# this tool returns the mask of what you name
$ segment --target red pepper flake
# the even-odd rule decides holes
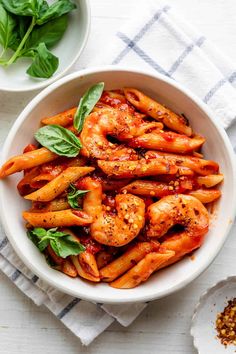
[[[228,301],[228,305],[224,308],[223,312],[217,314],[216,324],[217,336],[222,344],[226,346],[229,344],[234,344],[236,347],[236,298],[233,299]]]

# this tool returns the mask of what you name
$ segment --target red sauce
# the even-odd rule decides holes
[[[121,96],[112,97],[108,92],[104,92],[101,97],[100,102],[101,102],[110,106],[114,108],[116,108],[122,111],[127,111],[133,114],[135,110],[131,105],[126,99],[125,97],[121,95]]]
[[[144,197],[142,198],[144,201],[146,209],[152,204],[153,204],[153,199],[150,197]]]
[[[164,132],[159,134],[164,138],[162,139],[166,140],[168,142],[173,142],[175,138],[175,134],[174,134],[171,132]]]
[[[86,247],[86,251],[88,251],[90,253],[95,254],[99,252],[103,249],[103,247],[102,245],[98,243],[94,240],[89,237],[82,237],[80,240],[81,244],[82,244]]]
[[[103,204],[110,207],[112,209],[114,209],[116,205],[115,198],[114,196],[110,195],[106,195],[104,199],[103,200]]]
[[[72,213],[78,217],[85,219],[88,219],[89,218],[87,214],[84,212],[80,210],[74,210],[73,208]]]
[[[68,163],[64,162],[60,163],[57,161],[58,162],[54,162],[48,163],[46,164],[41,166],[41,171],[39,172],[43,173],[47,174],[47,173],[55,177],[57,176],[64,170],[68,167]]]
[[[24,148],[23,153],[31,152],[32,151],[37,150],[37,146],[33,144],[29,144]]]

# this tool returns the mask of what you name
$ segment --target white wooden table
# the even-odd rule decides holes
[[[229,238],[220,254],[206,272],[185,289],[167,298],[152,302],[148,307],[130,327],[124,328],[117,324],[113,325],[87,348],[83,347],[78,340],[56,319],[46,309],[37,307],[16,289],[6,277],[0,273],[0,354],[6,354],[51,353],[64,354],[87,353],[116,354],[120,353],[135,354],[151,353],[166,354],[183,353],[190,354],[195,353],[189,333],[190,321],[194,306],[202,292],[216,281],[228,275],[236,272],[236,226],[234,226]],[[195,0],[169,0],[189,21],[195,25],[230,57],[236,61],[236,42],[235,38],[236,28],[236,0],[207,0],[203,1]],[[145,0],[91,0],[92,10],[92,30],[89,42],[81,60],[84,64],[89,56],[96,55],[96,51],[107,32],[115,32],[126,18],[127,20],[136,6],[145,6]],[[32,95],[4,95],[0,93],[0,142],[3,142],[12,123],[25,104],[31,99]],[[229,132],[232,138],[236,139],[236,126]]]

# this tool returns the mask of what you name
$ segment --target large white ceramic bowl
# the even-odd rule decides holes
[[[217,161],[221,167],[221,172],[225,175],[225,180],[221,187],[222,195],[215,207],[215,216],[212,220],[211,226],[204,243],[200,249],[196,251],[194,261],[187,257],[178,263],[151,276],[148,281],[136,288],[128,290],[120,290],[110,287],[106,284],[92,284],[79,278],[73,279],[49,267],[44,258],[33,244],[26,236],[23,219],[22,221],[21,212],[29,207],[28,202],[23,200],[17,193],[16,186],[22,174],[13,175],[0,182],[0,210],[5,231],[12,245],[19,256],[27,266],[41,278],[53,286],[65,292],[81,298],[99,302],[116,303],[145,301],[160,298],[170,294],[186,286],[208,267],[222,247],[229,231],[235,214],[236,198],[236,176],[234,164],[234,155],[228,138],[224,130],[215,123],[215,118],[205,105],[188,91],[175,82],[161,75],[148,74],[144,72],[114,67],[105,67],[81,71],[65,77],[48,87],[32,100],[20,115],[13,126],[6,140],[2,154],[2,163],[14,155],[20,154],[25,145],[33,141],[32,134],[38,129],[40,117],[54,114],[77,104],[80,96],[90,85],[104,80],[106,89],[114,89],[126,86],[138,88],[159,101],[165,104],[176,112],[183,113],[188,117],[194,130],[207,138],[203,150],[206,157]]]
[[[89,0],[75,0],[73,1],[78,7],[68,14],[69,19],[67,28],[61,40],[51,49],[52,53],[59,58],[59,67],[52,77],[48,79],[31,78],[26,72],[27,68],[31,65],[32,60],[28,58],[21,58],[9,67],[7,68],[0,67],[0,91],[19,92],[31,91],[41,89],[51,84],[66,74],[79,58],[86,44],[88,38],[90,27],[91,18]],[[54,0],[48,0],[49,5]]]

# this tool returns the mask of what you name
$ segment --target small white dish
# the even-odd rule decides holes
[[[73,64],[77,61],[85,46],[89,35],[91,18],[89,0],[74,0],[74,2],[77,6],[77,8],[70,12],[68,26],[62,38],[52,49],[51,52],[59,58],[59,67],[52,77],[48,79],[42,79],[32,78],[25,72],[32,62],[32,60],[28,58],[20,58],[18,61],[7,68],[0,67],[0,91],[15,92],[23,92],[41,89],[51,84],[66,74]],[[49,0],[48,3],[53,2]]]
[[[231,345],[224,346],[217,337],[217,330],[215,329],[215,325],[217,314],[223,312],[228,303],[228,301],[236,297],[236,276],[231,276],[219,282],[215,285],[206,291],[201,297],[198,304],[196,305],[194,313],[192,320],[191,330],[191,334],[193,338],[193,343],[199,354],[204,354],[209,353],[220,354],[224,353],[227,354],[236,353],[236,346],[231,344]]]
[[[16,185],[21,178],[21,174],[16,174],[0,181],[0,213],[3,225],[10,242],[21,259],[33,272],[52,286],[77,297],[92,301],[110,303],[128,303],[151,300],[164,297],[177,291],[184,287],[201,274],[210,264],[222,248],[232,224],[234,218],[236,206],[236,177],[234,152],[224,129],[216,123],[215,116],[202,101],[176,82],[159,74],[151,74],[144,71],[114,66],[106,66],[98,68],[92,68],[73,73],[52,84],[36,96],[27,106],[16,120],[5,142],[1,156],[2,163],[12,156],[19,154],[28,143],[33,142],[33,133],[40,127],[40,118],[52,115],[77,105],[80,97],[91,85],[101,81],[105,81],[105,89],[112,89],[126,87],[134,87],[143,91],[172,109],[176,112],[185,114],[189,119],[194,130],[207,138],[202,151],[205,156],[218,162],[225,177],[225,182],[221,184],[222,197],[214,204],[214,210],[209,231],[202,246],[194,254],[194,260],[187,256],[179,262],[152,275],[148,281],[135,288],[126,290],[112,288],[105,283],[93,284],[78,278],[73,279],[49,267],[44,257],[27,237],[21,213],[29,208],[29,202],[23,199],[17,194]],[[11,205],[10,209],[5,206]]]

